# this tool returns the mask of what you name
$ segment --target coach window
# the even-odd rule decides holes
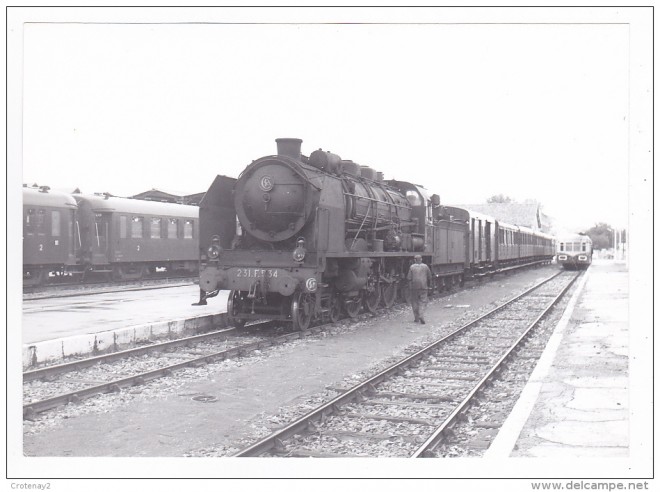
[[[60,235],[60,212],[58,211],[52,211],[51,216],[51,233],[53,237],[59,237]]]
[[[178,219],[169,218],[167,226],[167,238],[172,239],[176,239],[178,236]]]
[[[36,223],[36,211],[33,209],[28,209],[27,211],[25,220],[26,232],[30,233],[34,232],[35,227]]]
[[[143,236],[143,217],[133,217],[132,219],[131,234],[131,238],[142,238]]]
[[[582,251],[585,252],[586,252],[586,243],[582,243]]]
[[[123,215],[119,217],[120,221],[120,228],[119,226],[120,232],[120,238],[122,239],[126,239],[127,237],[127,217]]]
[[[97,246],[105,248],[107,245],[107,240],[108,224],[107,220],[102,213],[95,213],[95,229],[97,240]]]
[[[161,218],[151,218],[150,223],[150,237],[154,239],[157,238],[161,238],[161,222],[162,224]]]
[[[184,239],[192,239],[193,237],[193,221],[191,220],[185,220],[184,225]]]
[[[35,223],[35,229],[38,233],[42,233],[43,235],[45,224],[45,217],[46,213],[44,209],[38,209],[37,211]]]

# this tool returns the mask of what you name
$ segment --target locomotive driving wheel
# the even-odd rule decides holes
[[[409,282],[405,281],[402,281],[402,284],[399,290],[399,294],[402,302],[407,303],[405,304],[410,304],[411,300],[411,290]]]
[[[355,297],[344,297],[342,300],[342,306],[347,315],[351,318],[357,317],[360,311],[362,303],[360,297],[359,296]]]
[[[367,284],[366,289],[363,294],[363,300],[366,310],[373,314],[376,313],[380,300],[381,291],[380,290],[380,282],[375,281]]]
[[[238,317],[241,311],[241,305],[242,301],[240,297],[240,291],[236,290],[232,290],[228,296],[227,309],[227,317],[229,323],[237,328],[242,328],[245,326],[246,320]]]
[[[294,329],[302,331],[307,329],[310,325],[313,313],[314,303],[314,297],[309,294],[301,292],[296,292],[293,296],[291,306],[291,317]]]
[[[381,301],[383,306],[388,309],[392,307],[395,304],[397,296],[397,281],[389,282],[381,282],[380,291],[381,289]]]
[[[331,299],[330,303],[329,314],[329,318],[332,323],[338,322],[341,316],[341,305],[340,300],[338,294],[334,294]]]

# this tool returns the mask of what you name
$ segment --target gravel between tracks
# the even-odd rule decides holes
[[[170,395],[179,396],[186,394],[186,387],[201,380],[221,381],[224,373],[245,365],[257,364],[271,358],[278,358],[311,344],[318,343],[329,337],[342,336],[361,329],[375,321],[367,314],[356,321],[346,320],[328,328],[326,332],[290,342],[283,346],[270,347],[260,351],[253,352],[248,356],[219,362],[206,366],[176,371],[172,376],[159,379],[140,386],[125,389],[117,394],[100,395],[76,404],[72,404],[35,416],[33,421],[24,421],[24,437],[34,436],[66,426],[68,419],[94,414],[98,415],[109,414],[121,407],[166,397]],[[454,299],[455,293],[432,300],[433,309],[450,309],[462,312],[449,323],[431,323],[425,327],[429,332],[420,336],[415,343],[405,346],[393,347],[389,356],[368,364],[368,368],[326,385],[324,390],[304,395],[288,404],[280,406],[278,412],[262,413],[250,418],[239,435],[233,435],[215,445],[198,446],[181,455],[186,456],[229,456],[252,442],[269,434],[274,430],[338,395],[338,390],[350,388],[360,380],[387,367],[402,357],[421,348],[440,336],[450,332],[491,309],[505,299],[510,298],[510,294],[500,296],[498,300],[478,308],[457,303]],[[378,314],[376,321],[384,326],[394,325],[405,329],[408,324],[409,307],[399,305],[387,314]],[[500,289],[500,280],[493,280],[484,286]],[[526,288],[537,282],[530,280],[523,284]]]

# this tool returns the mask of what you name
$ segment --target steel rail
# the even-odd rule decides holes
[[[457,420],[460,415],[467,409],[474,398],[483,388],[493,376],[497,374],[512,355],[522,346],[522,342],[527,338],[538,324],[559,301],[574,283],[581,274],[574,276],[574,277],[525,330],[507,351],[493,366],[489,371],[477,384],[456,408],[452,412],[447,418],[421,446],[410,456],[413,458],[424,457],[428,457],[433,450],[441,443],[447,432]]]
[[[538,283],[529,289],[483,315],[471,321],[438,340],[385,369],[379,373],[349,389],[337,397],[315,409],[281,429],[276,431],[232,456],[239,457],[259,456],[273,448],[281,448],[283,440],[288,438],[297,433],[304,430],[315,421],[320,420],[332,414],[337,413],[340,406],[360,397],[365,393],[373,389],[375,385],[386,379],[427,354],[469,328],[537,289],[546,283],[565,273],[561,271]]]
[[[186,345],[193,343],[201,342],[238,330],[234,326],[218,331],[152,344],[110,353],[88,358],[45,367],[38,369],[23,372],[23,383],[76,370],[87,368],[102,362],[110,362],[133,356],[143,355],[150,352]],[[258,326],[254,324],[247,327]]]
[[[28,403],[23,405],[23,415],[24,419],[33,415],[67,403],[75,403],[96,394],[114,392],[118,391],[123,387],[139,385],[157,378],[170,375],[176,370],[187,367],[195,367],[231,357],[244,355],[249,352],[270,346],[284,343],[290,340],[302,338],[323,331],[323,327],[314,327],[304,331],[297,331],[278,336],[272,339],[263,340],[230,348],[222,351],[191,359],[185,361],[142,373],[64,394],[59,395],[43,400]]]

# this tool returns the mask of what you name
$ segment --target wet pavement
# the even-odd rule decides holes
[[[226,312],[227,291],[222,291],[217,297],[208,300],[207,306],[192,306],[199,298],[199,287],[195,285],[159,289],[137,290],[40,300],[24,301],[22,315],[22,338],[24,344],[32,344],[48,340],[119,330],[129,327],[218,314]]]

